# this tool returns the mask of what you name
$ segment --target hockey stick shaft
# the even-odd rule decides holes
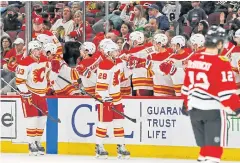
[[[52,121],[56,123],[61,123],[61,120],[58,118],[57,120],[51,116],[52,115],[47,114],[40,109],[39,107],[32,103],[33,106],[45,116],[46,116]],[[0,79],[15,91],[22,97],[21,93],[12,86],[2,78]]]
[[[113,107],[111,109],[118,114],[126,118],[134,123],[136,123],[136,119],[132,118],[117,110]],[[85,91],[83,92],[97,101],[101,103],[103,103],[103,101],[99,99],[95,96]],[[80,89],[78,88],[72,83],[68,80],[59,75],[58,76],[58,77],[67,83],[73,85],[75,88]]]

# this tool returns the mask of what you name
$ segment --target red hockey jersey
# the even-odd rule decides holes
[[[211,110],[220,109],[224,108],[229,107],[234,110],[240,107],[239,97],[236,94],[236,88],[235,79],[229,62],[226,57],[210,54],[205,52],[201,52],[203,53],[198,54],[193,57],[188,61],[184,83],[182,87],[182,94],[184,98],[184,102],[190,111],[193,108],[204,110]]]

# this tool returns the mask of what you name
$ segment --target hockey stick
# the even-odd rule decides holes
[[[137,122],[137,120],[128,116],[121,112],[117,110],[113,107],[111,109],[118,114],[126,118],[132,122],[135,123]],[[103,101],[99,99],[95,96],[81,89],[79,90],[84,93],[85,94],[86,94],[91,97],[97,101],[101,103],[103,103]],[[59,75],[58,76],[58,77],[67,83],[73,85],[75,88],[80,89],[78,88],[72,83],[68,80]]]
[[[61,120],[58,118],[57,120],[50,115],[45,113],[38,107],[34,104],[32,103],[33,106],[45,116],[46,116],[53,122],[57,123],[61,123]],[[22,97],[22,94],[7,82],[2,78],[0,79],[15,91]]]

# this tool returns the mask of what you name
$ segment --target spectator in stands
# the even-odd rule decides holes
[[[231,20],[234,13],[233,11],[234,5],[229,4],[228,7],[228,14],[226,20],[226,22],[229,22]]]
[[[14,11],[14,9],[13,8],[9,8],[7,11],[7,14],[3,21],[4,25],[4,31],[19,30],[21,27],[21,23],[18,19],[18,13]]]
[[[62,3],[58,3],[55,5],[54,12],[54,16],[52,16],[50,21],[52,25],[53,24],[59,19],[62,19],[63,9],[63,7],[66,5]]]
[[[117,37],[116,42],[120,49],[121,50],[122,50],[124,41],[125,41],[124,38],[120,37]]]
[[[149,21],[152,18],[156,18],[158,23],[159,23],[158,27],[160,28],[158,29],[164,30],[168,30],[169,28],[169,22],[168,17],[164,15],[159,12],[159,8],[156,4],[152,4],[148,7]]]
[[[13,72],[15,72],[17,66],[16,62],[17,63],[21,60],[22,60],[24,52],[24,40],[20,38],[17,38],[13,43],[14,47],[8,51],[4,57],[3,68]]]
[[[107,25],[108,25],[108,30],[110,33],[114,33],[116,36],[120,36],[120,35],[119,31],[114,28],[114,25],[112,20],[107,20],[109,21],[105,21],[103,24],[103,26],[104,32],[98,32],[95,37],[94,36],[93,42],[96,46],[97,48],[98,46],[98,45],[102,39],[103,40],[105,37],[105,33]],[[108,34],[111,35],[112,37],[112,34]]]
[[[162,33],[162,29],[161,31],[158,26],[159,24],[159,19],[155,18],[150,18],[149,23],[145,25],[145,31],[148,32],[148,37],[154,37],[152,36],[158,33]]]
[[[205,36],[207,33],[209,26],[207,21],[205,20],[201,20],[198,25],[197,30],[196,34],[197,33],[199,33]]]
[[[165,33],[165,34],[168,38],[167,48],[168,47],[170,47],[170,43],[172,38],[176,35],[175,32],[176,31],[171,30],[167,30]]]
[[[4,30],[4,25],[0,20],[0,39],[3,37],[9,37],[9,35],[5,32],[4,32],[3,28]]]
[[[77,12],[75,11],[79,11],[81,8],[81,4],[80,3],[82,2],[77,1],[79,2],[73,2],[71,6],[72,11],[71,9],[73,15]]]
[[[69,37],[74,38],[74,39],[79,41],[83,41],[82,37],[83,35],[83,16],[81,11],[79,10],[75,12],[74,17],[74,29],[71,33],[70,31]],[[92,29],[89,23],[86,20],[86,39],[90,39],[91,37]]]
[[[131,25],[133,29],[141,28],[145,27],[144,26],[147,22],[146,18],[144,16],[144,10],[142,6],[143,5],[135,5],[134,8],[133,12],[130,12],[130,16],[129,17],[126,13],[129,6],[130,5],[126,5],[122,11],[120,17],[124,22],[130,23],[130,25]]]
[[[125,39],[123,40],[129,40],[129,36],[132,31],[130,24],[126,23],[123,23],[121,26],[120,32],[120,36],[123,38]]]
[[[114,42],[116,42],[118,36],[113,32],[108,32],[105,37],[105,38],[110,39]]]
[[[1,42],[1,57],[2,59],[11,48],[12,46],[12,42],[10,38],[8,37],[2,37]]]
[[[66,5],[63,9],[63,17],[62,19],[58,19],[53,25],[51,28],[51,32],[52,30],[56,35],[61,43],[62,42],[74,41],[75,40],[69,37],[70,31],[71,33],[74,29],[74,21],[72,19],[71,8],[67,6]]]
[[[40,3],[36,3],[38,4],[34,4],[33,7],[32,17],[33,19],[37,17],[41,17],[42,9],[43,11],[42,4]]]
[[[193,9],[189,11],[187,15],[188,15],[187,20],[187,25],[192,27],[192,29],[196,29],[194,28],[197,27],[198,23],[202,20],[206,20],[207,18],[207,16],[205,12],[201,7],[200,9],[200,1],[192,1],[192,5]]]

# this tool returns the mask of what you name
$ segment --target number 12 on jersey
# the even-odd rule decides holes
[[[206,74],[207,73],[201,72],[197,72],[197,73],[193,71],[189,71],[188,74],[190,83],[192,84],[189,85],[189,89],[192,89],[193,87],[197,87],[207,90],[209,88],[210,84],[208,80],[208,78]],[[233,72],[231,71],[223,71],[221,72],[222,78],[222,82],[234,81],[233,80]],[[215,75],[214,73],[213,75]]]

